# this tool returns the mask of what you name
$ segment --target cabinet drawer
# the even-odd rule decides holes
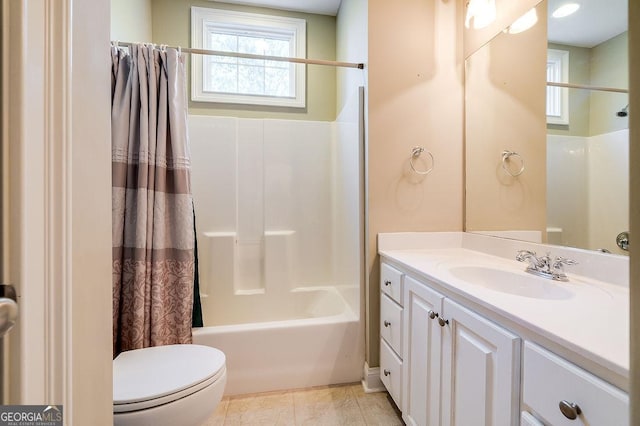
[[[525,342],[524,351],[523,403],[528,406],[547,423],[555,426],[572,425],[607,426],[627,426],[629,422],[629,404],[628,395],[621,390],[607,383],[588,372],[544,349],[529,342]],[[574,421],[564,416],[559,405],[563,401],[577,405],[581,412]]]
[[[398,407],[402,407],[401,395],[402,361],[382,338],[380,344],[380,376],[381,380]]]
[[[380,319],[380,332],[381,336],[402,359],[402,316],[403,308],[401,307],[385,294],[382,294],[381,298]]]
[[[381,281],[380,285],[382,292],[386,294],[402,306],[403,305],[402,296],[402,273],[398,270],[382,262],[381,267]]]

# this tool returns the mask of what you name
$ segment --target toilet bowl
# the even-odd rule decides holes
[[[164,425],[198,426],[205,422],[215,410],[222,397],[226,381],[225,354],[219,350],[208,346],[185,344],[152,347],[128,351],[120,354],[113,360],[113,398],[114,424],[119,426]]]

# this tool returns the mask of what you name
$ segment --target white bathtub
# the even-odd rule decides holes
[[[364,335],[358,315],[343,296],[352,293],[332,287],[296,288],[274,305],[273,299],[267,306],[264,294],[250,294],[238,296],[234,302],[234,315],[226,320],[233,325],[214,325],[226,315],[217,315],[217,310],[228,311],[210,300],[203,300],[203,312],[205,327],[193,330],[194,343],[215,347],[223,351],[227,358],[228,379],[225,394],[231,395],[360,381],[364,359]],[[285,320],[268,320],[275,317],[289,317]]]

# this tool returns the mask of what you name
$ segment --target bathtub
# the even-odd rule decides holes
[[[266,294],[247,294],[237,295],[233,304],[233,315],[229,315],[229,305],[210,297],[203,299],[203,312],[205,327],[193,330],[193,343],[215,347],[223,351],[227,358],[227,371],[228,377],[225,394],[232,395],[342,383],[356,382],[361,379],[364,360],[364,334],[357,310],[351,302],[357,299],[357,288],[319,287],[304,287],[291,290],[275,301]]]

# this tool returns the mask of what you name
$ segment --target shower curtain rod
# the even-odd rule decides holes
[[[594,86],[575,84],[565,83],[551,82],[547,82],[548,87],[549,86],[565,88],[586,89],[590,90],[611,92],[622,93],[629,93],[628,89],[611,88],[607,87]]]
[[[309,59],[289,57],[274,56],[222,51],[211,50],[191,48],[186,48],[166,46],[169,48],[173,48],[185,53],[196,54],[219,56],[232,57],[248,59],[260,59],[264,60],[286,62],[306,64],[320,65],[351,68],[364,69],[364,63],[355,63],[334,61]],[[112,41],[117,46],[125,46],[129,47],[136,43],[128,42]]]

